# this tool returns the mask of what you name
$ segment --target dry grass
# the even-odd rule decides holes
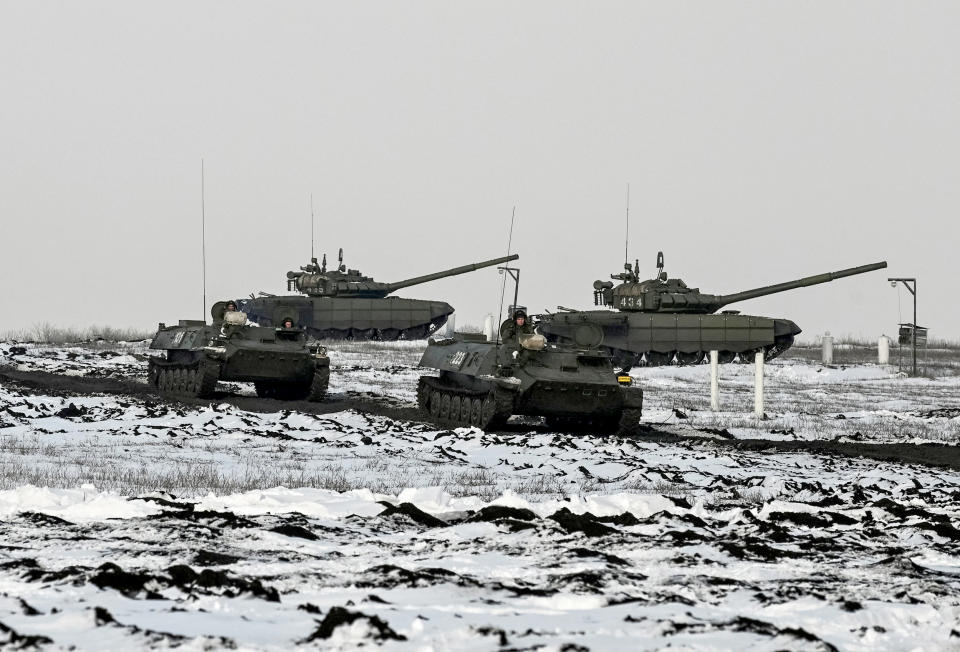
[[[40,322],[27,329],[8,331],[0,334],[0,341],[13,341],[27,343],[56,344],[86,343],[102,341],[111,342],[133,342],[146,340],[153,336],[154,331],[130,327],[122,328],[94,325],[86,328],[68,327],[62,327],[46,322]]]

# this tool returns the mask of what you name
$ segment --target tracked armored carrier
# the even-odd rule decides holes
[[[756,352],[762,351],[768,361],[789,349],[801,329],[791,320],[741,314],[734,310],[717,313],[721,308],[736,302],[827,282],[887,267],[887,263],[881,262],[726,295],[706,294],[687,286],[681,279],[669,279],[663,269],[663,255],[660,251],[657,262],[658,274],[654,279],[640,280],[638,263],[625,265],[624,273],[610,275],[620,284],[599,280],[594,283],[594,304],[615,309],[584,311],[567,310],[540,316],[540,330],[553,342],[574,342],[580,333],[593,332],[598,345],[611,353],[618,368],[628,368],[634,365],[696,364],[702,362],[709,351],[717,350],[720,362],[752,361]]]
[[[444,426],[476,426],[483,429],[500,427],[513,415],[543,416],[551,427],[599,432],[633,432],[638,430],[643,397],[641,388],[632,386],[630,376],[616,376],[609,354],[589,346],[548,344],[542,335],[534,334],[498,344],[486,341],[482,335],[457,333],[454,337],[437,341],[431,339],[419,365],[437,370],[439,375],[421,377],[418,388],[418,404],[426,419]]]
[[[300,328],[246,326],[247,316],[242,312],[225,310],[226,302],[217,302],[211,312],[214,318],[212,325],[200,320],[182,320],[175,327],[161,324],[150,345],[151,349],[163,351],[164,355],[149,358],[148,381],[166,395],[206,398],[212,394],[218,381],[254,382],[258,396],[278,399],[319,401],[326,394],[329,378],[329,358],[324,347],[308,344],[305,332]]]
[[[309,335],[320,340],[343,339],[409,340],[426,338],[444,324],[455,309],[446,302],[391,297],[387,295],[400,289],[493,266],[517,259],[517,255],[498,258],[392,283],[379,282],[343,265],[343,252],[341,248],[338,267],[327,270],[326,256],[320,265],[316,260],[298,270],[287,272],[287,289],[301,295],[251,297],[238,303],[254,322],[262,326],[272,326],[289,317],[306,329]]]

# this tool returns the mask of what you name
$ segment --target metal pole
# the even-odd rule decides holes
[[[765,357],[763,351],[757,351],[755,355],[755,413],[757,417],[762,419],[764,415],[764,369]]]
[[[913,297],[913,319],[911,343],[912,353],[912,371],[913,378],[917,376],[916,342],[917,334],[917,279],[915,278],[888,278],[892,286],[896,286],[897,283],[902,283],[911,293]]]
[[[518,293],[520,270],[515,268],[516,275],[515,273],[515,289],[513,305],[515,311],[517,310],[518,300]]]
[[[912,339],[913,377],[917,377],[917,365],[916,342],[918,324],[917,323],[917,307],[916,284],[916,280],[914,280],[912,292],[913,296],[913,326]]]
[[[712,350],[710,353],[711,390],[711,411],[719,411],[719,394],[718,371],[718,351]]]
[[[201,157],[201,215],[202,237],[202,284],[203,306],[202,318],[205,322],[207,313],[206,308],[207,303],[206,294],[206,276],[205,253],[205,187],[204,164],[204,159]]]

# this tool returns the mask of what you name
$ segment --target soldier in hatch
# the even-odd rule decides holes
[[[505,322],[502,330],[504,343],[519,347],[519,336],[534,333],[534,327],[527,321],[527,316],[524,310],[519,309],[514,312],[512,320]]]
[[[525,336],[534,334],[534,326],[528,321],[526,312],[518,308],[514,313],[511,320],[505,320],[501,327],[502,342],[498,357],[502,375],[512,375],[512,365],[523,364],[529,353],[520,345],[520,339]]]

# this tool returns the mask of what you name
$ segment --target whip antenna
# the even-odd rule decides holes
[[[313,199],[313,195],[311,192],[310,197],[310,206],[311,228],[311,263],[314,259],[314,218]]]
[[[496,342],[499,346],[500,334],[500,325],[503,320],[503,305],[505,294],[506,274],[504,274],[502,283],[501,294],[500,307],[497,324],[495,325],[496,331]],[[512,241],[512,235],[514,227],[515,215],[516,208],[515,204],[512,210],[510,228],[508,240],[507,256],[511,255]]]
[[[201,220],[202,242],[202,284],[203,306],[202,319],[206,320],[207,309],[206,308],[207,303],[206,294],[206,275],[205,252],[205,187],[204,164],[204,159],[201,157]]]
[[[625,265],[628,265],[628,255],[629,233],[629,222],[630,200],[630,184],[627,182],[626,191],[626,217],[625,240]]]

